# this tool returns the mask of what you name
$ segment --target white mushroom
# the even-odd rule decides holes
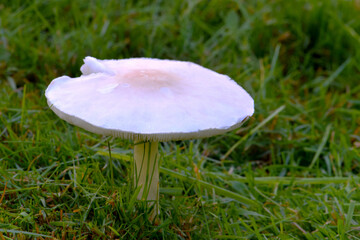
[[[92,57],[86,57],[81,68],[83,75],[77,78],[70,78],[65,76],[54,79],[48,87],[45,94],[51,109],[61,118],[75,125],[95,133],[131,139],[135,141],[134,152],[135,175],[134,180],[135,185],[141,188],[138,198],[156,202],[155,208],[158,213],[159,185],[158,160],[158,142],[163,141],[189,139],[207,137],[223,133],[239,127],[254,111],[254,101],[246,91],[227,76],[218,73],[190,62],[144,58],[137,58],[117,60],[98,60]]]

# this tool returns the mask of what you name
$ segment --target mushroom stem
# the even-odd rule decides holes
[[[138,196],[138,200],[145,200],[149,202],[149,206],[154,205],[153,215],[159,214],[159,167],[158,146],[158,142],[152,142],[136,141],[134,147],[134,182],[135,188],[141,187]]]

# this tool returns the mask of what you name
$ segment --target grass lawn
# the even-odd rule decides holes
[[[82,1],[0,0],[0,239],[360,239],[360,84],[360,0],[300,0],[246,1],[238,0],[198,1],[194,0],[152,1],[126,1],[104,0]],[[161,143],[160,196],[161,214],[155,223],[148,220],[149,211],[143,203],[136,201],[136,195],[131,187],[132,141],[96,135],[71,125],[58,118],[47,106],[44,91],[52,79],[62,75],[79,76],[83,58],[89,55],[101,59],[113,59],[133,57],[150,57],[191,61],[230,76],[248,91],[255,101],[255,114],[241,128],[224,135],[187,141]],[[108,147],[111,149],[111,162]]]

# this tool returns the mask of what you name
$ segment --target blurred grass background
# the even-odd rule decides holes
[[[9,239],[274,239],[359,239],[360,221],[359,163],[360,155],[360,0],[271,0],[244,1],[238,0],[206,1],[195,0],[181,1],[117,1],[113,0],[71,1],[60,0],[46,1],[0,0],[0,239]],[[128,141],[98,136],[67,124],[52,113],[47,106],[44,91],[51,80],[62,75],[79,76],[82,59],[88,55],[104,59],[113,59],[133,57],[150,57],[191,61],[230,76],[248,91],[255,101],[255,114],[242,128],[223,136],[191,141],[162,143],[161,200],[162,213],[157,223],[148,222],[145,206],[135,201],[128,183],[129,179],[132,143]],[[113,154],[116,187],[110,185],[109,157],[106,150],[108,140]],[[254,203],[244,202],[241,196],[249,199]]]

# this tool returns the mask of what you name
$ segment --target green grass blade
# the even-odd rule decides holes
[[[345,231],[349,231],[351,227],[351,222],[353,218],[355,209],[355,202],[353,201],[351,201],[349,206],[348,211],[346,215],[345,224]]]
[[[36,237],[43,237],[53,239],[53,237],[49,235],[42,234],[36,233],[25,231],[18,230],[4,229],[0,229],[0,232],[5,233],[22,234],[27,236]]]
[[[222,159],[226,159],[234,150],[250,136],[255,133],[262,127],[277,115],[282,111],[285,109],[285,105],[283,105],[278,108],[271,114],[254,128],[247,134],[237,142],[226,152],[222,158]]]
[[[24,123],[25,119],[26,106],[26,85],[24,85],[23,90],[22,103],[21,107],[22,105],[21,112],[21,117],[20,128],[22,131]]]
[[[327,124],[329,125],[327,126],[324,134],[320,144],[312,160],[310,165],[309,166],[309,170],[311,170],[318,159],[325,145],[330,134],[331,126],[332,128],[331,124]]]
[[[352,58],[348,58],[345,62],[336,69],[337,70],[333,72],[323,84],[322,87],[326,89],[341,73],[350,62],[351,62]]]
[[[165,173],[173,177],[175,177],[184,181],[186,181],[199,184],[203,187],[211,190],[214,189],[217,194],[225,196],[233,199],[248,205],[256,206],[260,206],[261,204],[257,201],[247,198],[241,195],[236,193],[220,187],[192,177],[187,176],[165,168],[162,167],[160,168],[161,172]]]

